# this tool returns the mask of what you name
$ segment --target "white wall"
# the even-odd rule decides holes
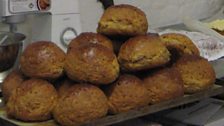
[[[102,4],[97,0],[79,0],[81,15],[82,30],[85,31],[97,32],[96,31],[97,25],[100,18],[103,13],[104,10]]]
[[[183,15],[188,15],[196,18],[199,19],[208,17],[212,15],[223,6],[224,6],[224,0],[114,0],[116,5],[117,4],[126,3],[131,4],[140,8],[146,13],[149,22],[150,28],[154,28],[172,24],[175,24],[181,22],[181,17],[182,19]],[[81,15],[81,20],[82,30],[85,31],[89,31],[96,32],[97,24],[100,18],[103,13],[103,8],[101,3],[96,0],[79,0]],[[29,37],[31,33],[32,23],[32,16],[29,16],[25,23],[19,25],[19,32],[21,32],[27,35],[28,37],[27,41],[29,44],[30,40]],[[8,29],[7,25],[0,23],[0,31],[4,30],[8,30]]]
[[[140,8],[146,13],[149,22],[150,28],[154,28],[173,24],[180,23],[183,16],[185,15],[190,16],[197,19],[202,19],[208,17],[212,15],[220,9],[220,7],[224,6],[224,0],[114,0],[116,4],[120,4],[124,3],[131,4]],[[80,6],[82,21],[82,27],[84,31],[95,31],[98,22],[103,12],[103,10],[102,6],[100,2],[95,2],[98,0],[79,0],[80,2],[81,8]]]

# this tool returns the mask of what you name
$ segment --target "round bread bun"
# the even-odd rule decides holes
[[[125,112],[132,109],[137,108],[144,106],[148,104],[148,99],[147,90],[144,86],[142,81],[138,78],[136,76],[130,75],[121,75],[118,80],[107,89],[106,92],[107,95],[109,100],[109,111],[111,114],[115,114],[123,112]]]
[[[57,45],[52,42],[40,41],[38,41],[27,46],[22,55],[21,58],[20,62],[21,70],[26,76],[36,78],[51,79],[55,79],[59,77],[63,74],[64,64],[65,58],[65,54],[62,49],[60,49]]]
[[[120,64],[125,70],[130,71],[136,71],[148,69],[153,68],[164,65],[169,62],[170,58],[170,54],[168,50],[162,43],[159,37],[157,36],[137,36],[133,38],[132,38],[127,41],[121,46],[120,51],[118,55],[118,59],[120,63]]]
[[[14,70],[16,71],[13,71],[7,75],[7,76],[4,80],[3,84],[2,85],[2,94],[5,101],[6,102],[7,102],[13,91],[14,90],[19,86],[21,85],[21,84],[25,79],[24,75],[18,70]]]
[[[138,8],[130,5],[126,5],[122,4],[124,5],[118,5],[112,6],[106,9],[100,20],[98,24],[98,30],[97,28],[98,33],[100,33],[111,36],[118,36],[116,35],[128,36],[145,35],[147,32],[148,28],[148,24],[147,19],[145,13]]]
[[[180,74],[177,70],[169,68],[165,68],[167,69],[163,69],[156,72],[151,75],[150,75],[144,79],[144,84],[147,89],[149,97],[149,103],[152,104],[158,103],[163,101],[170,100],[175,98],[180,97],[184,95],[184,90],[183,81]]]
[[[117,59],[115,55],[112,51],[107,48],[103,46],[98,44],[94,44],[90,43],[90,44],[82,46],[78,48],[74,49],[72,49],[67,53],[65,66],[65,70],[69,78],[75,81],[82,82],[88,82],[101,85],[102,84],[108,84],[112,82],[118,77],[119,73],[119,65]]]
[[[59,98],[59,101],[54,110],[53,113],[55,120],[60,124],[64,126],[76,126],[81,125],[86,122],[89,121],[99,118],[100,118],[106,115],[108,110],[108,102],[107,98],[103,92],[98,87],[88,84],[76,84],[71,87],[70,88],[66,94]]]
[[[200,55],[200,53],[198,49],[195,44],[191,41],[191,39],[186,36],[182,34],[176,33],[168,33],[161,35],[161,38],[163,42],[169,50],[170,51],[172,55],[176,55],[177,58],[185,54],[194,55]]]
[[[6,106],[7,114],[10,117],[24,121],[44,121],[50,119],[51,119],[51,113],[57,102],[57,97],[58,97],[56,89],[51,84],[44,80],[36,79],[29,79],[31,80],[24,81],[18,88],[14,90],[8,101]]]
[[[178,60],[174,66],[178,69],[182,77],[184,83],[185,93],[196,93],[200,91],[205,90],[213,86],[214,83],[216,78],[215,73],[215,72],[212,66],[207,60],[202,57],[195,55],[184,55]]]
[[[102,45],[112,50],[113,50],[113,48],[112,41],[110,40],[106,37],[105,36],[98,33],[87,32],[83,32],[85,33],[82,33],[71,41],[69,45],[69,49],[74,48],[76,48],[83,45],[91,43],[98,44]]]

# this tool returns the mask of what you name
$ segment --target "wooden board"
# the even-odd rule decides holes
[[[148,106],[141,108],[133,110],[123,113],[115,115],[109,115],[103,118],[93,121],[86,123],[85,126],[105,126],[114,124],[131,119],[144,116],[150,114],[157,112],[175,107],[189,103],[190,103],[204,99],[210,97],[218,95],[224,93],[224,88],[223,86],[215,85],[214,86],[212,89],[204,91],[191,95],[186,95],[183,97],[175,99],[157,104]],[[3,108],[0,112],[0,118],[12,124],[24,126],[53,126],[57,125],[53,120],[47,121],[48,122],[34,123],[26,123],[14,120],[8,119],[6,116],[5,111]]]

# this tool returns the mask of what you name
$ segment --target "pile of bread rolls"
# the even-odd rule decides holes
[[[20,69],[12,72],[5,80],[2,88],[4,97],[6,102],[7,114],[9,117],[28,122],[37,121],[44,121],[54,118],[56,122],[61,125],[70,126],[70,125],[77,126],[85,123],[105,116],[108,114],[116,114],[137,108],[181,97],[186,93],[196,93],[200,91],[210,89],[214,83],[215,79],[215,73],[212,67],[207,60],[200,56],[197,48],[189,38],[183,35],[179,34],[170,33],[160,36],[156,34],[147,34],[148,22],[145,14],[139,9],[133,6],[127,5],[118,5],[107,8],[101,18],[98,25],[97,33],[83,33],[72,40],[65,54],[57,45],[52,42],[41,41],[30,44],[24,51],[21,57],[20,64]],[[117,45],[115,50],[114,45]]]

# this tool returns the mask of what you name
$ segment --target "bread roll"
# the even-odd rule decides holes
[[[170,100],[175,98],[180,97],[184,95],[184,90],[183,81],[180,74],[177,70],[168,68],[164,69],[163,69],[156,72],[151,75],[150,75],[144,79],[144,84],[147,89],[149,97],[149,103],[152,104],[158,103],[163,101]]]
[[[109,112],[113,114],[122,113],[120,112],[125,112],[132,109],[137,108],[144,106],[148,104],[148,98],[147,91],[143,84],[143,83],[140,79],[135,76],[131,75],[121,75],[118,80],[114,83],[106,90],[106,94],[108,95],[109,103]]]
[[[82,82],[89,82],[95,84],[101,85],[104,84],[108,84],[112,82],[118,77],[119,73],[119,65],[117,61],[117,59],[115,55],[112,51],[107,48],[103,46],[98,44],[94,44],[90,43],[90,44],[82,46],[78,47],[80,48],[72,49],[67,53],[66,59],[65,70],[69,78],[75,81]]]
[[[51,119],[51,113],[57,102],[58,95],[56,90],[51,84],[44,80],[36,79],[32,79],[25,81],[16,89],[15,89],[10,97],[6,106],[7,111],[7,115],[10,117],[24,121],[44,121],[50,119]]]
[[[55,79],[59,77],[63,74],[64,64],[65,58],[65,54],[62,49],[61,49],[55,44],[51,42],[39,41],[40,42],[36,42],[29,45],[27,47],[24,51],[21,57],[20,66],[21,66],[21,70],[26,76],[30,77],[48,79]]]
[[[144,35],[146,36],[137,36],[128,40],[121,46],[120,51],[118,57],[120,64],[125,70],[130,71],[136,71],[148,69],[158,67],[164,65],[169,62],[170,58],[170,54],[168,50],[162,43],[159,37],[157,36],[150,36]]]
[[[82,33],[71,41],[69,45],[69,49],[72,48],[76,48],[82,45],[88,44],[91,43],[99,44],[104,46],[112,50],[113,50],[113,48],[112,41],[110,40],[106,37],[100,34],[96,33],[89,32],[85,32],[83,33]]]
[[[97,31],[102,34],[108,35],[111,36],[121,35],[124,36],[129,36],[142,35],[146,34],[146,33],[148,29],[148,24],[147,19],[145,13],[136,7],[130,5],[126,5],[122,4],[124,5],[118,5],[112,6],[106,9],[99,22]]]
[[[182,34],[176,33],[167,33],[162,35],[161,34],[161,38],[163,42],[172,53],[173,51],[172,55],[176,55],[175,53],[179,54],[178,55],[178,57],[185,54],[194,55],[200,55],[200,53],[198,49],[195,44],[191,41],[191,39],[186,36]]]
[[[56,121],[60,124],[64,126],[76,126],[81,125],[86,122],[89,121],[102,117],[106,115],[108,110],[108,101],[106,96],[105,95],[99,88],[92,85],[86,84],[74,84],[68,91],[65,96],[60,97],[59,102],[55,108],[53,114]]]
[[[196,93],[200,91],[208,89],[212,87],[216,79],[215,72],[211,64],[205,59],[199,56],[195,55],[185,55],[179,59],[174,66],[178,69],[182,77],[184,83],[185,93]]]
[[[3,84],[2,85],[2,91],[3,97],[5,101],[6,102],[7,102],[13,91],[14,90],[19,86],[21,85],[21,84],[25,79],[24,75],[22,75],[22,73],[18,70],[14,70],[16,71],[13,71],[7,75],[7,76],[4,80]]]

